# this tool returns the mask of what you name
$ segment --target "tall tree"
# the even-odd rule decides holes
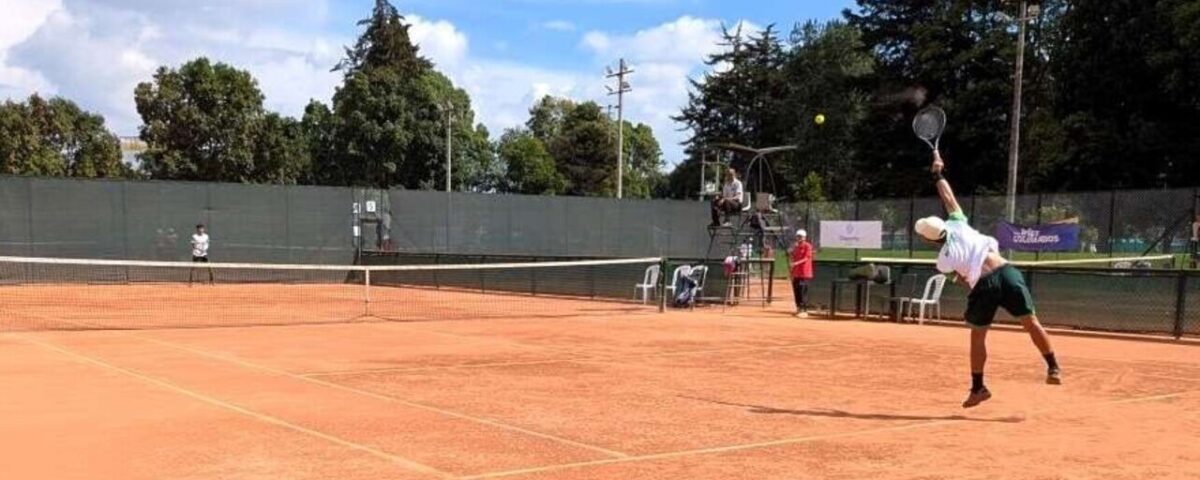
[[[846,11],[848,22],[863,32],[864,41],[880,62],[871,112],[862,135],[862,149],[875,163],[909,167],[915,159],[926,155],[907,130],[915,110],[932,102],[945,108],[952,121],[942,144],[951,162],[947,172],[963,192],[1002,192],[1007,177],[1009,127],[1012,123],[1013,73],[1015,69],[1018,2],[999,0],[980,1],[968,0],[858,0],[858,12]],[[1042,17],[1035,18],[1027,40],[1025,71],[1025,115],[1039,119],[1039,110],[1051,106],[1046,91],[1050,42],[1055,39],[1048,24],[1063,2],[1059,0],[1045,0]],[[877,181],[876,192],[890,196],[931,190],[915,169],[901,168],[891,181]],[[1044,123],[1032,131],[1038,143],[1054,143],[1054,131]],[[1026,151],[1030,167],[1053,159],[1037,157],[1037,151]]]
[[[205,58],[197,58],[176,69],[160,67],[151,82],[140,83],[135,90],[135,101],[143,122],[139,134],[148,147],[140,156],[142,170],[152,178],[206,181],[292,183],[303,177],[308,168],[308,157],[303,155],[302,137],[294,122],[266,112],[263,107],[263,96],[251,74],[222,63],[213,63]]]
[[[622,126],[624,130],[624,156],[625,166],[623,179],[624,197],[633,198],[651,198],[659,191],[666,180],[661,170],[663,165],[662,152],[651,127],[644,124],[635,125],[627,121]]]
[[[1200,8],[1195,1],[1173,0],[1115,1],[1080,0],[1072,2],[1061,19],[1062,41],[1052,52],[1057,108],[1065,133],[1065,159],[1052,174],[1061,187],[1075,189],[1168,187],[1193,185],[1200,172],[1200,85]]]
[[[610,196],[615,194],[616,186],[616,144],[614,130],[610,127],[608,118],[595,102],[587,102],[573,107],[564,119],[559,134],[553,138],[549,147],[550,153],[554,156],[559,173],[568,180],[567,195]]]
[[[106,129],[101,116],[83,110],[71,101],[56,97],[46,100],[35,94],[22,103],[7,101],[0,105],[0,173],[26,175],[89,177],[126,177],[132,174],[130,167],[122,163],[118,138]]]
[[[329,154],[317,156],[318,180],[327,184],[436,189],[444,188],[446,147],[445,134],[447,112],[454,117],[451,138],[456,150],[453,156],[462,168],[452,170],[454,189],[489,190],[499,177],[493,153],[486,139],[486,130],[475,124],[469,97],[438,72],[412,42],[409,32],[410,26],[389,0],[376,0],[371,16],[359,22],[364,31],[353,46],[346,48],[346,56],[335,69],[344,74],[343,84],[334,95],[331,113],[324,124],[329,129],[330,147],[321,149]]]
[[[779,103],[781,114],[777,117],[782,129],[787,129],[788,142],[799,147],[795,153],[777,164],[781,180],[786,186],[779,189],[791,199],[812,195],[804,188],[810,174],[817,173],[827,190],[822,194],[835,198],[856,198],[866,196],[875,185],[892,180],[891,165],[874,161],[861,153],[860,136],[874,134],[861,129],[869,112],[870,102],[868,83],[875,70],[875,58],[863,48],[860,31],[841,22],[823,24],[809,22],[794,27],[782,67],[787,87],[784,99]],[[825,122],[818,124],[815,120],[817,115],[823,116]]]
[[[562,193],[566,190],[567,180],[557,171],[554,159],[540,140],[527,129],[509,129],[500,139],[497,148],[500,160],[505,166],[505,190],[514,193],[542,195],[554,195]]]

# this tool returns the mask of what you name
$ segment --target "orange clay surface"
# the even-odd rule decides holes
[[[1021,331],[992,331],[988,382],[996,398],[973,410],[959,408],[968,386],[965,328],[792,318],[780,301],[771,309],[748,306],[662,313],[629,305],[497,296],[489,301],[455,292],[436,292],[438,302],[390,305],[435,317],[438,307],[462,310],[447,321],[318,323],[325,317],[354,316],[353,291],[249,291],[276,296],[268,308],[232,310],[226,318],[199,300],[186,309],[187,293],[150,286],[119,303],[99,295],[8,309],[22,316],[0,331],[0,478],[6,479],[698,479],[1200,479],[1200,346],[1058,335],[1054,339],[1065,374],[1065,386],[1044,385],[1042,359]],[[124,314],[153,329],[95,331],[43,331],[20,322],[117,323]],[[213,324],[250,323],[260,313],[264,323],[306,323],[301,325],[165,329],[184,314],[210,318]],[[347,299],[346,311],[319,309],[341,295]],[[389,299],[380,297],[377,309],[386,314]]]

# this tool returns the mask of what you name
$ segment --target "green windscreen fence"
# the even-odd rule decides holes
[[[190,258],[190,239],[197,223],[206,224],[212,239],[210,255],[214,260],[229,262],[352,264],[355,250],[351,227],[354,220],[352,212],[353,190],[341,188],[168,182],[150,182],[0,177],[0,253],[6,255],[100,259],[183,260]]]

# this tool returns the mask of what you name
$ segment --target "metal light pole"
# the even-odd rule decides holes
[[[446,178],[445,180],[447,193],[452,192],[452,133],[453,111],[453,105],[448,101],[442,106],[446,113],[446,144],[447,148],[446,165]]]
[[[617,126],[618,130],[617,183],[617,189],[616,196],[618,199],[622,198],[623,190],[623,94],[630,92],[632,89],[629,83],[625,81],[625,77],[635,72],[627,68],[626,61],[622,58],[619,62],[619,66],[616,72],[612,71],[611,68],[606,68],[606,78],[617,78],[617,88],[607,87],[609,95],[618,95],[618,121]]]
[[[1011,117],[1010,144],[1007,190],[1007,218],[1010,223],[1016,223],[1016,202],[1020,147],[1023,78],[1026,38],[1026,22],[1031,19],[1030,14],[1036,14],[1038,6],[1029,7],[1028,0],[1021,0],[1017,19],[1018,23],[1018,34],[1016,68],[1014,79],[1014,90]]]

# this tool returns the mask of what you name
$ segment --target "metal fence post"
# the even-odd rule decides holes
[[[915,196],[910,196],[910,200],[908,220],[905,230],[907,232],[908,244],[908,258],[914,258],[914,246],[915,234],[913,229],[916,221],[915,216]]]
[[[666,308],[667,301],[666,288],[668,265],[668,259],[665,257],[660,259],[659,266],[660,270],[658,284],[656,287],[658,291],[659,303],[658,309],[659,313],[664,313]]]
[[[855,222],[860,220],[860,215],[861,201],[856,199],[854,203],[854,210],[855,208],[854,218]],[[854,258],[857,262],[860,258],[860,249],[856,248],[854,250]]]
[[[1108,235],[1109,256],[1111,259],[1114,255],[1115,245],[1114,236],[1116,205],[1117,192],[1114,188],[1110,194],[1110,209]]]
[[[1037,194],[1036,211],[1035,213],[1036,217],[1035,225],[1041,225],[1043,220],[1042,216],[1043,200],[1043,194],[1039,193]],[[1035,260],[1040,262],[1041,258],[1041,250],[1035,251]]]
[[[1188,278],[1186,271],[1181,270],[1177,272],[1177,283],[1176,296],[1175,315],[1173,333],[1175,338],[1179,339],[1183,336],[1184,324],[1184,319],[1186,315],[1186,307],[1187,285]]]

